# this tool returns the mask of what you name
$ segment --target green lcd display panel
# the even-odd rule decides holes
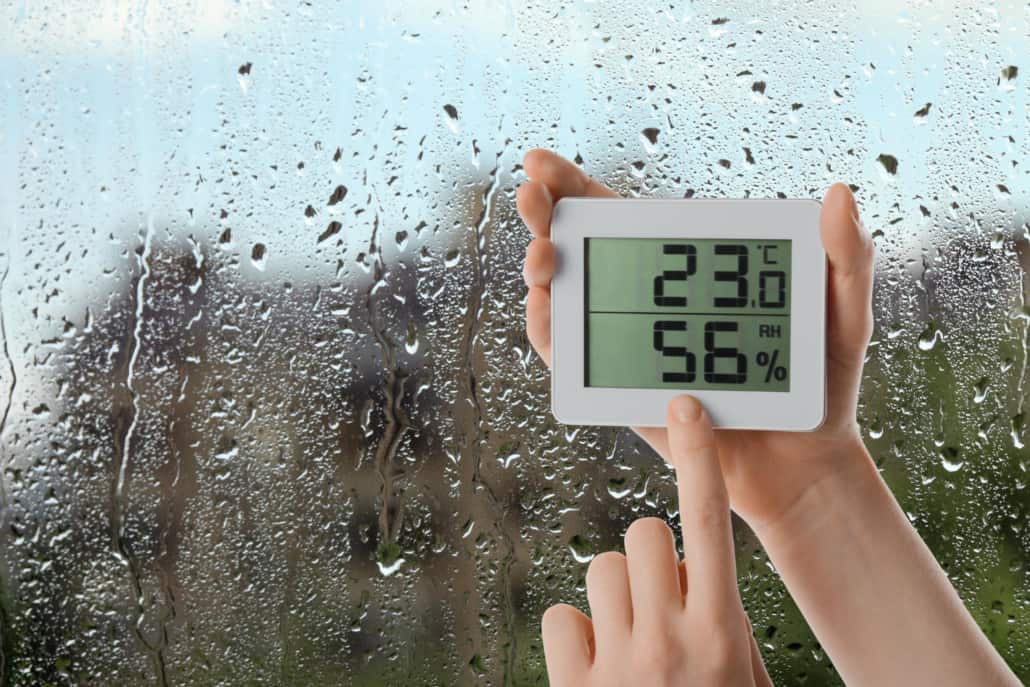
[[[791,241],[762,239],[689,239],[585,238],[585,385],[589,387],[764,391],[785,392],[790,390],[791,272]]]

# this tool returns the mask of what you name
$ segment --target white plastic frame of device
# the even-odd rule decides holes
[[[566,198],[554,205],[550,235],[556,251],[556,269],[551,286],[552,382],[552,411],[557,420],[567,424],[665,426],[667,402],[677,394],[690,393],[706,407],[716,428],[792,431],[812,431],[821,425],[825,416],[826,257],[819,233],[820,202],[802,199],[618,199]],[[789,391],[758,391],[693,389],[611,388],[586,386],[585,242],[589,238],[704,239],[749,240],[791,240],[790,333],[790,366]]]

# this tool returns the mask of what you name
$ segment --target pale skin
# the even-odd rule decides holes
[[[820,429],[809,433],[716,430],[709,438],[681,440],[692,446],[708,443],[716,457],[729,506],[751,526],[841,676],[849,685],[1019,685],[1014,676],[969,615],[943,571],[885,486],[862,441],[855,416],[863,362],[873,325],[871,312],[874,243],[860,221],[856,204],[848,186],[835,183],[825,194],[820,218],[820,235],[829,260],[827,297],[827,419]],[[523,162],[528,181],[517,189],[517,208],[534,237],[527,250],[524,275],[528,287],[526,334],[539,355],[550,366],[550,283],[555,266],[554,246],[549,239],[553,203],[566,196],[614,197],[616,194],[558,155],[541,149],[529,151]],[[689,510],[701,487],[682,485],[685,480],[697,479],[681,467],[697,454],[677,454],[674,432],[665,428],[636,428],[637,433],[677,469],[682,510]],[[720,623],[709,616],[703,636],[731,633],[740,605],[733,566],[697,563],[717,572],[735,585],[733,598],[719,597],[726,606]],[[689,632],[664,648],[679,653],[668,663],[689,666],[691,639]],[[562,635],[545,622],[544,644],[550,672],[556,638]],[[590,629],[595,637],[609,622],[582,617],[575,620],[585,637]],[[627,552],[632,536],[671,539],[652,524],[627,533]],[[692,553],[685,541],[688,579],[692,579],[691,559],[724,555],[705,547]],[[590,681],[590,673],[556,684],[628,684]],[[706,420],[690,424],[691,431],[709,437]],[[570,633],[575,625],[569,610],[557,611]],[[591,573],[586,576],[591,609],[603,594],[591,591]],[[623,644],[621,655],[637,651],[640,643]],[[680,684],[724,684],[719,682],[678,679]],[[708,592],[693,589],[686,596],[688,609],[691,599]],[[748,671],[758,659],[752,651]],[[592,644],[595,660],[602,648]],[[672,605],[680,598],[669,592]]]
[[[668,456],[676,470],[685,557],[679,562],[670,528],[659,518],[644,518],[632,523],[625,536],[625,555],[613,551],[596,556],[587,570],[587,589],[591,618],[568,605],[556,605],[543,614],[542,629],[548,671],[552,687],[643,685],[659,687],[675,685],[723,685],[735,687],[767,687],[771,685],[744,613],[736,584],[729,501],[717,456],[715,435],[706,412],[696,400],[684,395],[669,402],[667,417]]]

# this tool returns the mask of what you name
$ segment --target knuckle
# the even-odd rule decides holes
[[[744,658],[739,642],[725,632],[715,632],[705,644],[704,650],[697,652],[703,661],[703,669],[713,684],[723,684],[729,676],[733,675],[742,669]]]
[[[729,677],[741,672],[744,666],[749,664],[750,658],[749,634],[746,629],[732,621],[728,627],[724,621],[706,640],[702,650],[697,652],[697,657],[711,684],[724,684]],[[746,622],[751,623],[743,609],[739,609]],[[728,617],[735,620],[740,617],[731,612]]]
[[[527,220],[530,213],[532,197],[535,192],[534,187],[537,182],[525,182],[516,189],[515,202],[516,200],[516,208],[523,220]]]
[[[589,189],[590,183],[594,180],[582,169],[573,165],[573,183],[577,195],[585,195]]]
[[[541,209],[551,203],[549,191],[544,183],[537,180],[527,180],[518,186],[515,191],[515,199],[516,209],[524,221],[539,219]]]
[[[669,674],[678,663],[682,652],[679,642],[670,628],[660,626],[651,628],[637,637],[633,649],[633,654],[636,660],[637,666],[645,674],[660,676]]]
[[[539,262],[548,259],[552,251],[553,245],[550,241],[544,238],[534,238],[527,247],[527,255],[532,255],[535,261]]]

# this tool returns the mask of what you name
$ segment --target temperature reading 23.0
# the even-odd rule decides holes
[[[789,391],[791,241],[781,240],[587,238],[585,281],[585,361],[586,387],[732,389],[758,391]]]

